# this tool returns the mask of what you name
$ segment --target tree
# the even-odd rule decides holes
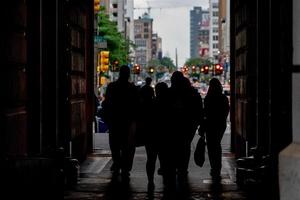
[[[176,66],[174,65],[173,60],[169,57],[165,57],[167,56],[163,57],[160,61],[161,65],[162,65],[168,68],[170,72],[173,71],[177,70],[176,69]]]
[[[150,59],[152,60],[148,61],[148,65],[147,63],[148,67],[157,67],[161,65],[161,64],[160,60],[156,59]]]
[[[130,46],[133,46],[133,42],[127,39],[117,30],[117,26],[116,22],[114,22],[110,21],[109,16],[105,13],[105,9],[102,5],[98,14],[99,23],[98,24],[99,35],[103,37],[103,39],[107,41],[107,50],[110,51],[110,60],[112,61],[116,61],[116,60],[121,64],[119,65],[128,64],[129,60],[128,56],[130,52],[129,53]]]
[[[185,63],[185,65],[189,66],[193,66],[200,67],[204,65],[212,65],[212,62],[211,61],[207,59],[197,58],[189,58]]]

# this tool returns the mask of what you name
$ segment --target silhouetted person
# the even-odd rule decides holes
[[[128,66],[124,65],[120,67],[119,77],[116,81],[109,84],[107,88],[105,98],[103,103],[104,121],[108,125],[109,131],[109,141],[112,157],[113,163],[111,169],[114,173],[114,174],[118,174],[121,169],[121,174],[124,179],[129,181],[130,170],[132,169],[132,165],[135,149],[133,140],[133,136],[132,127],[135,121],[138,98],[137,91],[135,85],[129,82],[130,70]]]
[[[184,176],[188,171],[188,167],[191,151],[191,144],[195,134],[198,127],[202,123],[203,119],[203,105],[202,98],[200,94],[197,89],[192,86],[190,81],[188,78],[184,77],[183,81],[184,87],[185,92],[187,96],[188,105],[186,105],[188,110],[187,125],[186,129],[187,135],[186,134],[187,143],[186,143],[182,152],[183,153],[182,158],[183,156],[183,160],[179,162],[179,170],[182,170]]]
[[[227,97],[223,93],[223,89],[221,84],[219,80],[215,78],[212,78],[209,83],[209,88],[206,96],[204,100],[204,109],[205,119],[204,124],[206,136],[208,153],[211,169],[210,173],[212,177],[213,181],[220,182],[221,178],[220,174],[222,165],[222,156],[221,141],[225,131],[226,127],[226,122],[229,111],[229,102]]]
[[[155,140],[153,136],[154,131],[153,127],[154,123],[154,109],[153,111],[154,105],[154,90],[152,86],[151,87],[152,80],[149,76],[145,80],[145,85],[141,87],[140,92],[140,102],[141,108],[139,112],[140,112],[141,119],[139,119],[139,121],[141,128],[141,133],[145,143],[145,147],[147,155],[146,170],[148,181],[148,190],[150,191],[154,189],[154,178],[155,164],[157,156],[157,147],[155,144]]]
[[[152,81],[153,80],[149,77],[148,76],[145,80],[145,85],[141,87],[140,92],[142,104],[148,105],[150,104],[152,106],[154,98],[154,90],[151,85]]]
[[[176,172],[178,177],[179,182],[185,181],[187,177],[191,148],[191,143],[192,141],[198,126],[200,125],[202,117],[202,100],[200,95],[197,90],[192,87],[190,81],[184,77],[182,73],[177,71],[172,74],[171,80],[170,95],[170,130],[172,134],[171,138],[172,144],[168,144],[167,148],[171,148],[169,158],[173,166],[169,166],[168,172],[168,177],[170,180],[170,184],[173,184],[174,180],[174,172],[176,177]]]
[[[145,146],[147,154],[147,159],[146,168],[148,180],[148,192],[152,192],[154,189],[154,176],[157,157],[161,160],[161,151],[162,147],[166,144],[168,138],[165,137],[167,130],[168,132],[167,125],[168,112],[167,113],[168,102],[168,87],[166,83],[160,82],[155,85],[155,93],[156,95],[153,102],[152,113],[152,117],[149,124],[152,128],[149,127],[149,130],[151,130],[150,134],[147,136]],[[162,167],[162,162],[161,165]]]

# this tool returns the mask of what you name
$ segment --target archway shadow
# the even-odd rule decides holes
[[[132,190],[129,179],[127,180],[122,179],[119,175],[112,175],[111,181],[110,181],[105,190],[104,197],[105,200],[130,200],[133,198],[132,194]]]
[[[191,188],[190,182],[189,181],[188,176],[184,176],[186,177],[178,177],[176,182],[174,185],[174,187],[168,188],[164,188],[163,193],[161,200],[188,200],[192,199]]]

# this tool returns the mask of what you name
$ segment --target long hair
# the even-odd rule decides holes
[[[183,74],[181,74],[183,73],[179,71],[175,71],[175,73],[174,71],[171,77],[171,87],[177,87],[181,85],[184,78]]]
[[[217,96],[222,94],[223,90],[222,86],[220,82],[217,78],[212,78],[209,83],[209,88],[207,94],[207,96]]]

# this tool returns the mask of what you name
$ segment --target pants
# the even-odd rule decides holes
[[[133,160],[135,151],[135,147],[129,133],[123,130],[123,133],[122,131],[118,131],[114,130],[116,131],[111,131],[109,134],[109,142],[112,155],[112,159],[115,165],[119,168],[120,168],[122,173],[128,173],[132,168]]]
[[[206,135],[207,147],[209,159],[211,167],[211,174],[213,177],[216,176],[220,176],[220,174],[222,166],[222,154],[221,141],[224,134],[225,129],[222,129],[218,130],[207,130]]]

